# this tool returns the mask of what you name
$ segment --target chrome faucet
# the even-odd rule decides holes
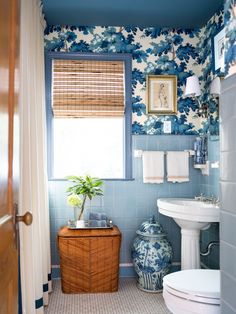
[[[220,205],[220,203],[219,198],[217,198],[212,195],[211,197],[207,197],[202,194],[204,193],[201,193],[200,196],[195,196],[195,200],[204,202],[218,206]]]
[[[214,197],[213,202],[214,205],[219,206],[220,206],[220,201],[218,196],[218,198]]]
[[[204,200],[204,196],[202,192],[200,195],[201,196],[195,196],[195,198],[194,199],[198,201],[203,201]]]

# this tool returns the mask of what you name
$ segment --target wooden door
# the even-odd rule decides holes
[[[17,184],[18,178],[18,164],[19,160],[18,147],[18,140],[19,132],[17,128],[18,114],[18,59],[19,47],[18,43],[19,29],[19,15],[18,0],[0,0],[0,314],[13,314],[18,313],[18,254],[16,246],[15,231],[15,217],[13,204],[17,202],[18,188]]]

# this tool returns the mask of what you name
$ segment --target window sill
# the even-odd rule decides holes
[[[106,179],[101,178],[102,181],[133,181],[136,179],[132,178],[104,178]],[[48,178],[48,181],[68,181],[67,179],[63,178]]]

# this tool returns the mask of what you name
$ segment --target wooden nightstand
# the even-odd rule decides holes
[[[111,229],[81,229],[73,230],[63,227],[59,230],[57,238],[60,257],[60,264],[62,284],[62,291],[65,293],[83,293],[106,292],[113,292],[118,290],[119,268],[119,256],[121,240],[121,234],[117,226],[115,226]]]

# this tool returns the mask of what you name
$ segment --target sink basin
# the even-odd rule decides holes
[[[199,240],[200,236],[200,230],[206,228],[210,223],[215,222],[219,222],[219,217],[220,213],[219,206],[213,204],[200,201],[194,199],[182,198],[165,198],[157,200],[157,205],[159,209],[159,213],[169,217],[172,217],[175,221],[181,228],[181,268],[184,269],[200,268],[200,244]]]
[[[219,207],[216,205],[193,199],[181,198],[166,198],[164,199],[158,199],[157,204],[160,213],[167,216],[174,218],[181,219],[189,221],[197,222],[206,223],[206,225],[213,222],[219,222]]]

